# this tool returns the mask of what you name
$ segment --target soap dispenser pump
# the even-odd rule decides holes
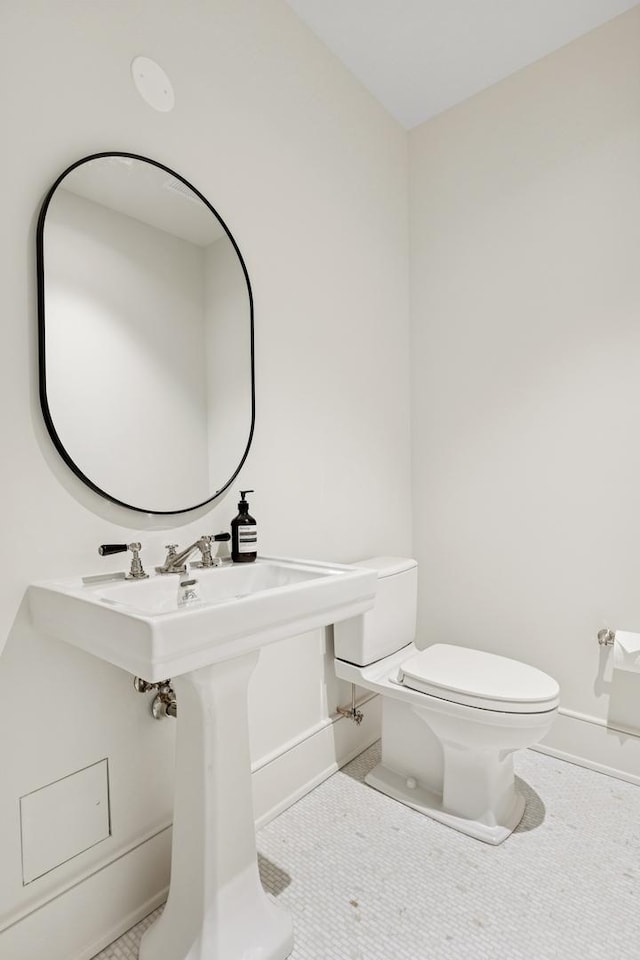
[[[239,514],[231,521],[232,543],[232,549],[231,553],[233,562],[252,562],[256,560],[257,554],[257,527],[255,519],[248,512],[249,505],[245,498],[247,493],[253,493],[253,489],[241,491],[241,499],[238,504]]]

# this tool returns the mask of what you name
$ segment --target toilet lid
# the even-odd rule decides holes
[[[554,709],[559,703],[559,686],[555,680],[540,670],[524,663],[482,651],[446,644],[435,644],[412,656],[401,664],[397,680],[407,687],[432,696],[479,708],[514,713],[537,713]]]

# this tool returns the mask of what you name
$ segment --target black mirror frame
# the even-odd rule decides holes
[[[247,457],[253,438],[255,423],[255,364],[254,341],[254,306],[252,290],[246,266],[236,241],[221,216],[197,188],[182,176],[162,163],[141,155],[120,151],[106,151],[86,156],[67,167],[55,181],[45,196],[38,218],[36,234],[36,263],[37,285],[39,391],[40,405],[47,430],[57,451],[65,463],[83,483],[100,496],[118,505],[140,513],[162,516],[175,515],[191,512],[210,504],[228,489],[240,471]],[[210,497],[197,504],[174,510],[152,510],[127,503],[113,496],[98,486],[85,475],[66,450],[56,430],[50,410],[47,394],[46,373],[44,231],[46,214],[53,195],[63,179],[74,169],[89,161],[109,157],[121,157],[142,161],[158,168],[180,181],[201,200],[221,224],[239,259],[247,286],[250,311],[251,416],[251,422],[247,444],[239,464],[227,482]]]

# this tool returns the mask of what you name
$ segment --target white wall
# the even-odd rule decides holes
[[[261,551],[344,561],[380,552],[406,554],[410,549],[406,136],[279,0],[182,0],[132,0],[124,5],[102,0],[52,4],[46,0],[9,0],[0,7],[0,82],[4,91],[2,172],[5,185],[0,252],[3,305],[0,398],[3,469],[0,473],[5,551],[0,587],[0,678],[4,721],[0,738],[0,954],[15,960],[76,960],[119,929],[155,898],[167,881],[166,825],[171,815],[172,725],[149,720],[147,698],[134,694],[128,675],[32,631],[24,599],[25,589],[35,579],[121,568],[121,558],[98,559],[98,543],[141,537],[148,566],[163,557],[163,545],[227,527],[236,510],[237,489],[201,516],[155,519],[116,508],[81,485],[58,458],[44,430],[37,399],[34,251],[36,212],[51,182],[72,160],[110,148],[145,154],[174,168],[204,192],[229,224],[246,260],[256,299],[257,420],[255,442],[236,486],[253,487]],[[281,644],[262,659],[252,684],[251,715],[258,813],[265,814],[376,733],[373,727],[354,736],[348,721],[327,724],[338,696],[322,634]],[[113,838],[23,889],[21,878],[18,797],[107,755],[110,759]],[[137,96],[128,67],[138,53],[154,57],[170,73],[177,105],[168,115],[154,112]],[[284,779],[281,765],[303,753],[308,766],[301,772],[291,760]],[[97,874],[95,869],[128,849],[132,852]]]
[[[44,234],[47,383],[47,398],[55,427],[68,454],[90,480],[117,499],[137,507],[169,511],[206,500],[210,496],[205,338],[205,256],[203,248],[118,212],[59,188],[48,207]]]
[[[640,676],[630,689],[611,673],[610,655],[600,649],[595,638],[602,625],[640,631],[640,461],[639,420],[640,188],[640,7],[636,9],[418,128],[410,134],[411,185],[414,543],[420,566],[420,627],[422,644],[439,639],[478,647],[528,661],[554,675],[561,684],[563,716],[548,741],[556,749],[640,775],[639,741],[605,733],[603,723],[640,726]]]

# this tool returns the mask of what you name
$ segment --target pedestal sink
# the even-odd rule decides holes
[[[247,685],[262,646],[340,620],[361,615],[374,604],[376,572],[334,564],[262,557],[254,563],[196,571],[198,599],[179,608],[177,576],[157,576],[148,580],[85,585],[80,578],[36,583],[28,591],[33,624],[41,631],[80,648],[151,682],[171,678],[178,702],[175,799],[170,893],[163,914],[142,938],[139,960],[284,960],[293,948],[291,918],[271,901],[263,891],[258,874],[252,801],[247,706]]]

